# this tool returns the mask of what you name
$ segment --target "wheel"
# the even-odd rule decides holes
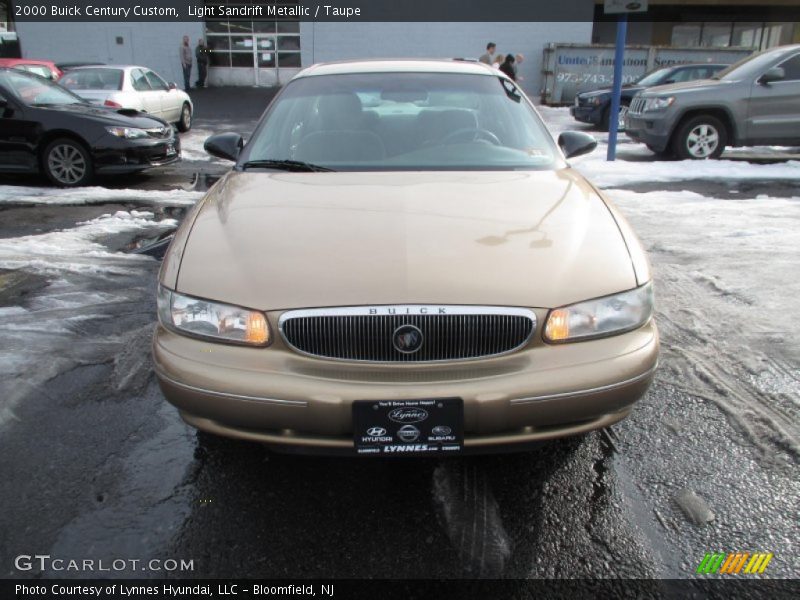
[[[93,176],[93,166],[91,156],[81,143],[67,138],[60,138],[49,143],[44,150],[42,157],[42,166],[45,174],[53,184],[64,187],[73,187],[87,185]]]
[[[184,103],[181,112],[180,119],[177,124],[177,127],[180,132],[186,132],[191,129],[192,121],[192,111],[190,106],[188,103]]]
[[[673,150],[679,159],[698,159],[719,158],[723,152],[727,143],[728,134],[724,124],[718,118],[708,115],[699,115],[688,120],[680,126],[673,140]]]

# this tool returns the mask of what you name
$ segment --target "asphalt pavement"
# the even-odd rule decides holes
[[[93,573],[16,568],[16,556],[41,553],[64,559],[192,560],[191,570],[148,570],[129,563],[111,575],[132,577],[513,578],[691,578],[706,552],[773,552],[766,578],[797,577],[800,573],[797,540],[800,488],[796,435],[785,423],[797,423],[800,371],[793,324],[782,338],[750,315],[770,310],[765,298],[783,295],[781,278],[752,273],[759,295],[728,294],[717,280],[695,276],[706,260],[729,266],[748,259],[746,252],[696,244],[702,234],[687,232],[681,247],[698,245],[695,255],[676,251],[665,235],[681,236],[680,221],[665,229],[670,208],[628,214],[649,250],[656,276],[663,357],[654,385],[629,418],[608,430],[544,444],[527,453],[437,460],[312,458],[276,454],[257,444],[209,438],[187,427],[161,395],[153,375],[150,352],[158,261],[126,252],[180,220],[187,202],[149,201],[148,194],[174,189],[194,199],[230,166],[201,156],[203,136],[218,131],[250,132],[275,90],[195,90],[195,129],[183,137],[191,160],[143,176],[101,183],[111,191],[95,193],[90,203],[59,206],[10,202],[0,205],[0,256],[17,267],[0,270],[0,394],[0,507],[0,574],[5,577],[87,577]],[[151,229],[118,229],[111,235],[93,237],[92,254],[66,245],[51,266],[22,260],[29,236],[55,235],[99,218],[150,211]],[[797,182],[776,180],[740,186],[739,194],[797,195]],[[673,186],[723,198],[730,187],[721,182],[697,181]],[[772,253],[787,262],[797,250],[776,241]],[[31,187],[43,185],[34,178],[2,182]],[[630,188],[651,193],[670,186],[655,184]],[[118,193],[125,189],[141,190],[141,198]],[[794,211],[783,226],[798,222]],[[764,404],[780,412],[759,411]]]

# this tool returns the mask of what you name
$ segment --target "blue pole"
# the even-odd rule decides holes
[[[618,16],[615,55],[612,100],[609,116],[609,132],[607,158],[608,161],[615,161],[616,149],[618,130],[618,118],[620,105],[624,52],[627,30],[627,14],[623,13]]]

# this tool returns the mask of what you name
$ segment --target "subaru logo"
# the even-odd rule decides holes
[[[420,350],[423,344],[423,333],[415,326],[406,324],[399,327],[393,332],[392,340],[394,348],[399,352],[406,354],[411,354]]]
[[[389,412],[388,417],[391,420],[398,423],[417,423],[426,420],[429,416],[427,411],[420,408],[405,407],[393,409]]]
[[[433,435],[442,436],[447,436],[451,434],[452,430],[450,427],[441,425],[433,427],[432,432]]]
[[[397,434],[400,439],[405,442],[413,442],[417,440],[420,434],[420,430],[412,425],[405,425],[398,430]]]
[[[372,427],[367,430],[367,435],[373,437],[381,437],[386,435],[387,431],[385,428],[379,427]]]

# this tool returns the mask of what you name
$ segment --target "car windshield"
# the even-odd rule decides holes
[[[124,71],[119,69],[105,68],[93,68],[89,69],[74,69],[69,71],[63,75],[59,82],[63,86],[71,90],[122,90],[122,84]]]
[[[672,70],[672,68],[660,68],[645,75],[635,82],[636,85],[649,86],[654,86],[661,82]]]
[[[41,77],[16,70],[0,71],[0,85],[7,89],[25,103],[32,106],[81,104],[86,102],[59,85]]]
[[[248,144],[239,162],[241,167],[258,166],[256,162],[298,161],[322,168],[338,170],[484,170],[549,169],[561,160],[552,138],[532,107],[511,82],[494,76],[444,73],[411,73],[393,72],[300,77],[289,83],[270,109]]]
[[[768,67],[774,60],[775,54],[769,50],[764,51],[752,54],[716,73],[712,78],[716,80],[728,80],[735,81],[745,77],[749,77]]]

